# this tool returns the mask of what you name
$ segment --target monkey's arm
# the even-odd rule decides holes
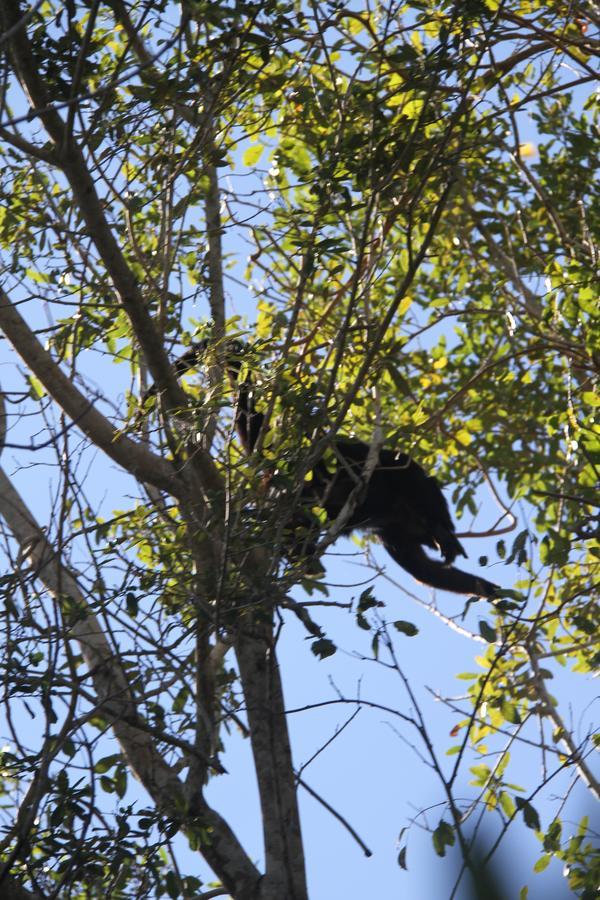
[[[255,446],[261,431],[264,420],[264,414],[256,411],[251,391],[251,383],[248,380],[240,385],[238,395],[235,414],[235,426],[241,443],[247,454],[251,453]]]
[[[498,587],[485,579],[431,559],[424,551],[419,543],[401,538],[395,533],[393,527],[389,527],[378,532],[385,549],[397,563],[419,581],[432,587],[457,593],[492,598],[498,595]]]
[[[179,377],[184,374],[189,370],[198,366],[201,360],[202,354],[206,351],[207,341],[193,344],[182,356],[175,360],[173,367],[175,374]],[[141,400],[142,405],[148,400],[156,396],[158,392],[158,387],[154,382],[143,394]]]
[[[244,344],[237,340],[233,339],[226,342],[225,347],[225,364],[228,377],[232,387],[238,391],[235,413],[235,426],[242,445],[246,453],[251,453],[257,441],[263,425],[264,415],[256,410],[253,397],[253,385],[251,375],[247,375],[244,381],[240,382],[239,378],[242,367],[242,355],[246,349]],[[206,353],[209,348],[209,340],[205,340],[191,344],[190,348],[175,361],[173,366],[175,374],[179,377],[191,369],[203,364]],[[156,385],[152,385],[143,395],[142,402],[156,395],[157,391]]]

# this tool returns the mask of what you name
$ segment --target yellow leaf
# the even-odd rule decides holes
[[[352,17],[346,22],[346,26],[351,35],[355,35],[361,32],[365,27],[363,22],[357,17]]]
[[[412,304],[412,298],[406,295],[400,302],[398,309],[398,313],[401,317],[406,313]]]
[[[421,54],[423,51],[423,44],[420,35],[418,31],[412,31],[410,38],[411,42],[417,51]]]
[[[427,419],[427,415],[423,409],[418,408],[411,416],[412,420],[415,425],[419,425]]]
[[[416,119],[420,114],[424,105],[424,100],[420,99],[415,99],[407,102],[402,108],[402,114],[410,119]]]
[[[535,157],[537,154],[537,148],[533,143],[529,142],[520,145],[519,150],[521,157],[526,158]]]
[[[438,36],[440,29],[440,22],[431,20],[423,24],[423,29],[428,38],[434,39]]]
[[[37,377],[33,375],[29,375],[28,379],[33,393],[37,399],[41,398],[45,393],[45,389],[41,381]]]
[[[256,164],[260,158],[264,150],[264,146],[258,143],[249,147],[243,154],[243,164],[246,166],[252,166]]]

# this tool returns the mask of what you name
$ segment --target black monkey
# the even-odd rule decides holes
[[[375,534],[393,559],[416,579],[434,588],[492,598],[498,595],[499,588],[485,579],[451,566],[457,556],[466,554],[457,537],[447,504],[437,481],[406,454],[382,448],[369,480],[364,479],[369,447],[362,442],[338,437],[332,442],[331,453],[317,462],[302,489],[300,501],[305,501],[305,508],[293,516],[290,529],[309,533],[315,526],[306,506],[321,506],[331,522],[338,517],[353,490],[356,498],[353,511],[340,532],[346,536],[356,529]],[[246,346],[239,341],[229,341],[225,348],[226,365],[231,383],[237,393],[235,425],[241,443],[247,453],[254,451],[265,417],[255,408],[253,383],[250,373],[240,380]],[[193,345],[176,363],[176,373],[180,374],[198,363],[207,349],[207,341]],[[302,543],[290,544],[289,555],[310,555],[317,543],[310,537]],[[424,545],[442,553],[443,561],[431,559],[424,550]]]
[[[324,508],[329,520],[335,520],[342,510],[350,493],[362,481],[355,507],[340,533],[347,535],[356,530],[375,534],[393,559],[416,579],[432,587],[460,593],[489,597],[497,596],[497,587],[485,579],[458,569],[451,565],[458,555],[467,556],[456,534],[446,501],[435,478],[427,475],[421,467],[407,455],[383,448],[379,451],[378,459],[367,483],[364,476],[369,449],[365,443],[338,437],[333,444],[333,461],[330,466],[322,459],[313,469],[312,480],[303,487],[302,497]],[[423,546],[439,550],[444,562],[432,559],[424,551]]]

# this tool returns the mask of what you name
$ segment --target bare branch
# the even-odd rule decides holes
[[[373,853],[360,837],[355,830],[343,816],[301,778],[298,776],[298,783],[316,800],[335,817],[350,834],[363,851],[366,857],[371,857]]]
[[[543,676],[539,668],[537,655],[529,646],[527,649],[533,672],[535,687],[539,697],[544,705],[544,713],[549,717],[558,733],[559,739],[565,747],[572,762],[576,767],[581,778],[596,798],[600,800],[600,783],[595,777],[584,757],[581,747],[576,744],[571,733],[567,728],[558,712],[555,701],[551,698],[546,688]]]

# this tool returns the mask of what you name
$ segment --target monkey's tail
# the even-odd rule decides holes
[[[431,559],[424,551],[421,545],[415,542],[404,542],[400,546],[386,539],[385,532],[380,535],[383,545],[392,558],[404,569],[419,581],[432,587],[457,593],[492,598],[498,595],[499,590],[497,586],[483,578]]]

